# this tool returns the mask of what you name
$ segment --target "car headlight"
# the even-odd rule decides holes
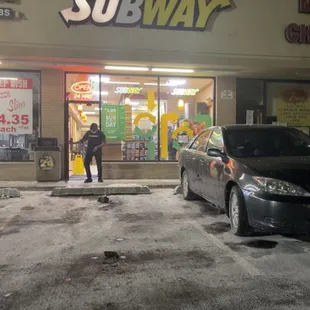
[[[281,195],[292,196],[310,196],[310,195],[307,191],[300,187],[291,183],[271,178],[262,177],[255,176],[253,179],[260,189],[271,194]]]

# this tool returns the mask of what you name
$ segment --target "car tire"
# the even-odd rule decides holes
[[[241,190],[238,186],[234,186],[231,191],[230,193],[229,206],[229,212],[231,229],[233,233],[237,236],[248,236],[252,234],[253,230],[251,226],[249,225],[248,220],[247,212],[242,191]]]
[[[183,171],[181,181],[182,194],[184,199],[187,200],[192,200],[196,198],[197,197],[192,191],[190,188],[189,184],[189,180],[187,170]]]

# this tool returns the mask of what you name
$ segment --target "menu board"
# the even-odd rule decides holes
[[[125,123],[126,119],[125,114],[125,106],[123,105],[103,105],[102,108],[101,119],[101,123],[102,129],[106,136],[107,140],[108,141],[121,141],[125,139]]]
[[[277,120],[281,123],[285,123],[289,126],[300,127],[305,127],[310,126],[310,88],[303,88],[293,88],[287,89],[280,88],[276,93],[276,100]]]

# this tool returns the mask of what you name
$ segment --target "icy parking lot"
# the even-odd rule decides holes
[[[304,238],[299,239],[280,236],[260,236],[245,238],[234,237],[230,232],[227,218],[203,201],[186,202],[170,189],[163,189],[144,196],[121,196],[111,197],[111,203],[105,205],[97,202],[95,198],[54,198],[43,192],[23,192],[21,198],[0,200],[0,309],[29,310],[61,310],[142,309],[201,309],[205,310],[260,309],[310,309],[310,261],[309,257],[310,239]]]

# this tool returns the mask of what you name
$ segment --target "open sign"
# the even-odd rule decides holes
[[[78,82],[74,83],[71,87],[71,89],[74,93],[83,94],[87,94],[92,93],[92,92],[94,88],[91,82],[85,81],[80,81],[82,82]]]

